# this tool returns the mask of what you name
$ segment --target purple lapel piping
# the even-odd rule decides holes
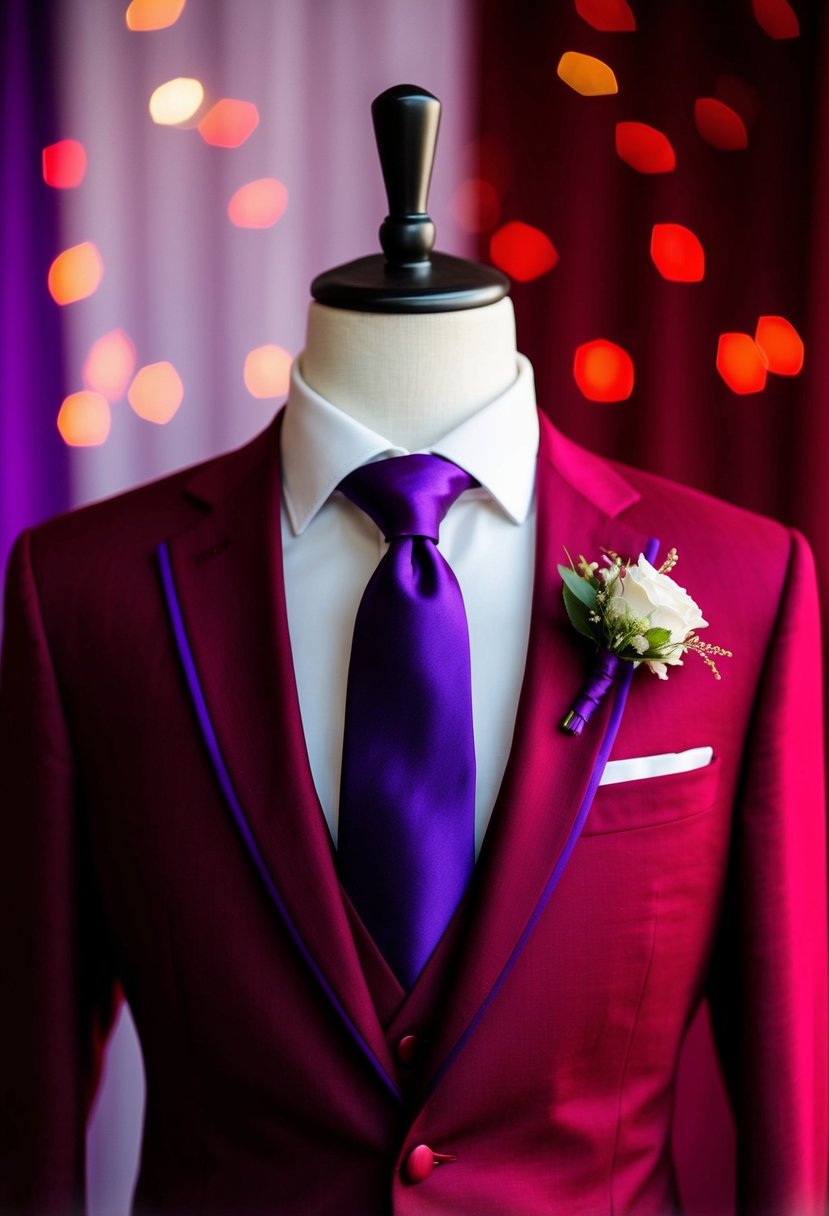
[[[157,554],[163,587],[176,644],[202,735],[224,796],[237,828],[267,891],[277,908],[296,946],[357,1045],[385,1086],[398,1101],[402,1101],[402,1095],[355,1025],[305,944],[267,868],[237,796],[220,750],[193,659],[175,587],[167,544],[158,545]]]
[[[511,971],[545,908],[564,871],[584,825],[621,722],[634,670],[633,664],[625,664],[617,685],[611,713],[577,817],[548,881],[525,928],[493,986],[462,1034],[435,1073],[424,1095],[424,1102],[433,1093],[472,1035]],[[652,564],[659,549],[659,538],[649,538],[643,554]]]

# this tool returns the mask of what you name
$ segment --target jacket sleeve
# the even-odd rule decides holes
[[[715,1040],[734,1111],[737,1130],[737,1210],[743,1216],[822,1216],[825,1211],[829,1133],[826,853],[820,634],[814,563],[809,548],[800,534],[794,532],[787,576],[756,699],[741,776],[734,821],[730,872],[722,926],[712,969],[709,996]]]
[[[65,1213],[83,1209],[85,1123],[96,1085],[101,1049],[114,1012],[115,988],[80,814],[71,746],[43,624],[31,561],[31,533],[21,535],[9,563],[2,660],[0,664],[0,956],[4,983],[0,1009],[0,1212]]]

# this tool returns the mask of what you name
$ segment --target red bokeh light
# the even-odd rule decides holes
[[[804,361],[804,344],[799,334],[792,324],[782,316],[768,315],[759,317],[754,340],[766,358],[769,371],[775,374],[787,376],[797,375],[802,369]]]
[[[228,214],[232,223],[238,227],[261,228],[272,226],[282,215],[287,207],[288,195],[286,187],[275,178],[262,178],[248,183],[239,188],[228,203]]]
[[[694,107],[695,122],[700,135],[708,143],[717,149],[727,151],[742,150],[748,146],[748,134],[744,121],[736,111],[722,101],[711,97],[696,99]]]
[[[488,182],[479,178],[470,178],[460,183],[450,201],[450,209],[457,223],[467,232],[476,233],[488,231],[496,225],[500,217],[501,207],[499,196],[494,187]]]
[[[624,400],[630,396],[634,386],[634,365],[630,356],[623,348],[612,342],[602,339],[596,339],[578,346],[574,355],[573,374],[580,391],[588,400],[606,403]]]
[[[796,14],[787,0],[752,0],[752,8],[756,21],[771,38],[779,40],[797,37],[800,32],[799,22]]]
[[[199,122],[197,129],[206,143],[213,146],[227,148],[237,148],[248,138],[259,123],[259,113],[257,108],[252,102],[225,98],[218,101]]]
[[[620,158],[637,171],[646,174],[663,173],[673,171],[677,162],[673,148],[667,137],[659,130],[644,123],[632,121],[625,121],[616,123],[615,134],[616,151]]]
[[[553,268],[559,260],[559,256],[549,237],[539,229],[520,221],[512,221],[503,226],[494,233],[490,242],[490,256],[495,265],[516,281],[526,282],[536,278]]]
[[[703,248],[699,240],[691,230],[682,225],[673,222],[653,225],[651,244],[651,257],[659,273],[667,280],[681,282],[696,282],[703,279],[705,270],[705,257]]]
[[[606,32],[613,32],[632,31],[636,29],[636,24],[634,16],[626,0],[575,0],[575,8],[579,16],[595,29]]]
[[[742,395],[758,392],[764,388],[767,380],[767,363],[765,355],[749,334],[732,332],[720,334],[716,359],[716,367],[725,382],[733,392]]]
[[[86,150],[83,144],[73,139],[63,139],[44,148],[42,154],[42,169],[44,181],[53,188],[66,189],[77,187],[84,178],[88,163]]]

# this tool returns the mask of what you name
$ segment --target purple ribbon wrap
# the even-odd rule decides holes
[[[599,653],[589,675],[571,708],[561,725],[563,730],[571,734],[578,735],[582,733],[584,727],[609,691],[618,672],[621,661],[618,656],[603,648]]]

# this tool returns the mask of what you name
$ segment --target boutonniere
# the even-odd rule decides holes
[[[697,631],[708,626],[696,601],[669,576],[679,558],[673,547],[658,570],[642,554],[635,564],[610,551],[604,552],[603,563],[589,562],[582,556],[576,566],[568,555],[569,566],[559,565],[566,611],[576,631],[594,641],[599,651],[591,673],[561,727],[571,734],[579,734],[609,690],[622,662],[646,665],[660,680],[667,680],[669,667],[683,665],[683,654],[694,652],[705,662],[716,679],[721,679],[713,656],[731,656],[732,652],[701,640]]]

